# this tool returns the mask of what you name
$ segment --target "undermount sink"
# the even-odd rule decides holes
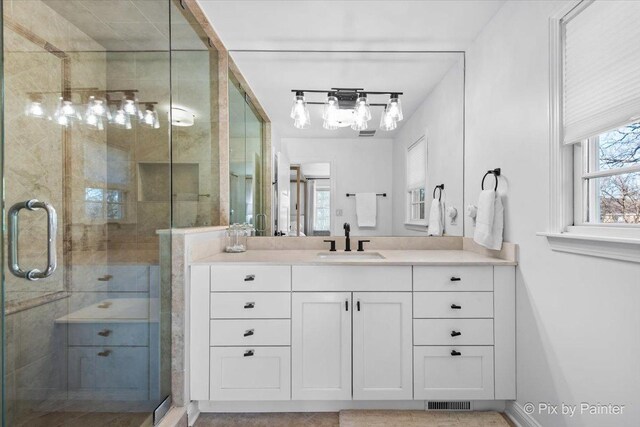
[[[328,260],[365,260],[382,259],[386,258],[377,252],[325,252],[323,253],[318,253],[317,256],[318,258]]]

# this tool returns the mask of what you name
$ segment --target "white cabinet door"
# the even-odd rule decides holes
[[[359,400],[411,400],[413,395],[412,354],[412,300],[410,292],[388,292],[372,293],[362,292],[353,294],[353,398]]]
[[[293,293],[292,300],[292,400],[351,400],[351,314],[352,306],[350,293],[324,292],[322,293]]]
[[[415,346],[414,351],[415,372],[414,395],[415,400],[494,400],[493,346],[461,346],[457,347],[441,346]]]

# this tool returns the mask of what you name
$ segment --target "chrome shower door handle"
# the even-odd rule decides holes
[[[266,227],[266,218],[267,220],[266,214],[262,213],[256,215],[256,224],[255,224],[257,233],[258,232],[264,232]],[[260,223],[260,227],[258,226]]]
[[[8,215],[8,260],[9,268],[12,274],[18,277],[33,281],[51,276],[57,268],[56,239],[57,233],[57,214],[52,205],[46,202],[41,202],[36,199],[32,199],[27,201],[14,204],[9,210]],[[19,264],[18,238],[19,234],[19,212],[23,209],[27,209],[31,211],[42,209],[46,211],[47,217],[47,265],[44,270],[34,269],[27,271],[22,270]]]

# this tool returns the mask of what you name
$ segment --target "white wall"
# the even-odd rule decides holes
[[[518,404],[545,402],[575,404],[583,402],[626,405],[622,415],[574,416],[535,414],[536,420],[543,426],[578,426],[582,427],[637,426],[640,418],[640,264],[628,263],[550,251],[545,238],[536,236],[536,232],[547,230],[549,182],[548,113],[549,104],[548,17],[563,3],[556,1],[508,1],[478,37],[467,53],[465,184],[465,197],[468,203],[478,198],[480,178],[487,169],[501,167],[504,175],[499,186],[504,195],[506,214],[505,239],[520,244],[520,263],[517,275],[517,312]],[[465,234],[472,237],[473,227],[467,222]]]
[[[392,214],[391,209],[393,200],[391,168],[392,140],[388,139],[359,138],[347,139],[342,138],[330,139],[294,139],[282,138],[282,145],[289,157],[291,164],[326,162],[331,163],[332,195],[332,235],[344,235],[343,224],[349,221],[353,236],[392,236]],[[364,192],[388,193],[386,198],[378,197],[377,227],[373,229],[360,229],[357,225],[355,210],[355,197],[346,198],[346,193],[355,193]],[[336,217],[336,210],[342,210],[343,216]]]
[[[393,223],[392,230],[394,235],[425,235],[426,230],[407,229],[404,224],[406,216],[404,198],[406,179],[406,149],[424,135],[427,140],[427,213],[431,204],[434,185],[446,184],[442,199],[446,206],[454,206],[459,214],[456,224],[452,225],[449,220],[445,220],[445,234],[459,236],[463,235],[463,190],[464,114],[463,110],[464,94],[464,58],[461,57],[459,62],[450,69],[442,80],[427,97],[423,103],[405,123],[394,139],[393,150],[393,191],[396,196],[393,208]]]

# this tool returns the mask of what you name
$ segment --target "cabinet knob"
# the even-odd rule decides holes
[[[451,305],[451,309],[461,309],[461,306],[460,305],[452,304]]]
[[[455,350],[452,350],[451,352],[451,356],[461,356],[461,353]]]
[[[245,283],[246,282],[254,281],[255,279],[255,275],[251,274],[252,275],[246,275],[244,279]]]
[[[244,308],[247,309],[253,309],[255,306],[255,302],[247,302],[246,304],[245,302]]]
[[[253,336],[254,334],[254,329],[249,329],[244,332],[244,337]]]
[[[455,331],[451,331],[451,336],[453,337],[460,336],[461,334],[461,332],[457,331],[453,330]]]
[[[248,350],[244,352],[244,357],[250,357],[254,355],[254,350]]]
[[[452,282],[462,281],[461,280],[461,278],[459,277],[454,277],[456,276],[450,278],[451,283]]]
[[[103,357],[108,357],[111,353],[113,351],[109,350],[104,350],[101,352],[97,353],[98,356]]]
[[[108,329],[105,329],[97,333],[100,336],[104,337],[108,337],[112,332],[112,331]]]

